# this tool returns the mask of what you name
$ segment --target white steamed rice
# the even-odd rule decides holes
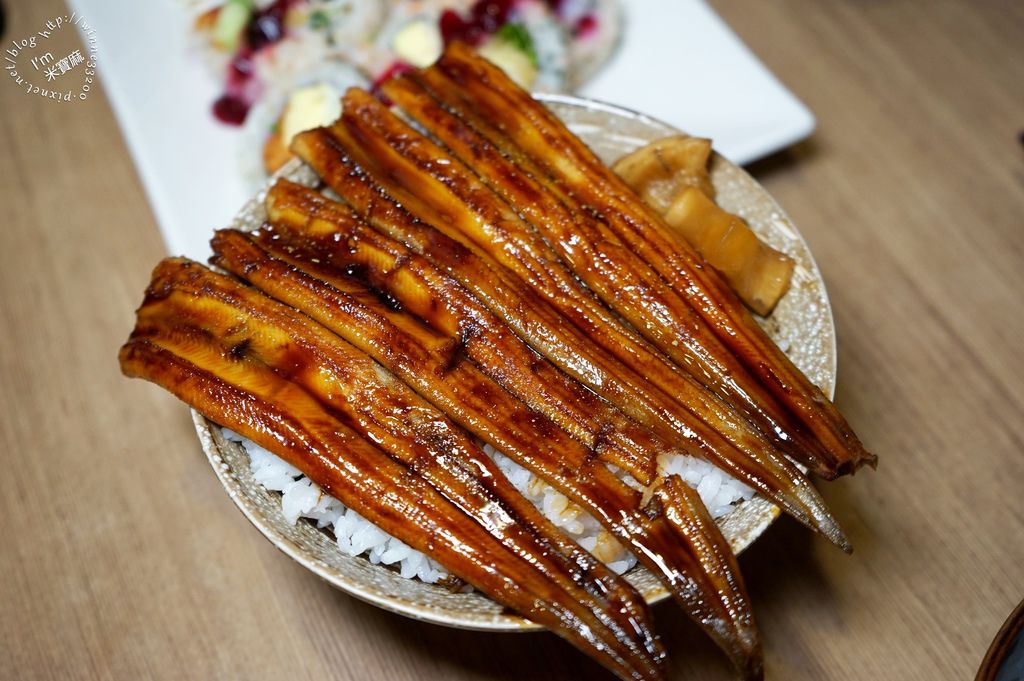
[[[449,576],[440,564],[388,534],[323,491],[297,469],[252,441],[225,428],[221,431],[226,439],[240,443],[250,458],[250,467],[256,481],[269,490],[281,493],[282,515],[293,524],[304,518],[333,533],[340,550],[350,556],[365,555],[371,563],[394,566],[404,578],[417,578],[424,582],[436,583]],[[484,451],[494,459],[513,485],[558,527],[615,572],[622,574],[636,565],[636,559],[589,514],[562,494],[504,455],[485,444]],[[713,517],[719,518],[753,495],[753,490],[705,461],[682,454],[671,454],[659,458],[660,475],[678,475],[698,492]],[[635,481],[623,474],[624,480],[635,485]]]

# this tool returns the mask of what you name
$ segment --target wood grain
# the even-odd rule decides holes
[[[839,405],[881,460],[880,468],[823,489],[857,548],[848,558],[787,521],[778,522],[741,560],[765,637],[769,679],[971,679],[1000,624],[1024,594],[1024,366],[1019,351],[1024,333],[1024,153],[1017,137],[1024,127],[1024,3],[788,0],[770,3],[718,0],[712,4],[761,58],[816,114],[820,127],[812,140],[752,167],[808,238],[830,287],[839,334]],[[602,671],[549,635],[484,635],[424,625],[376,610],[326,587],[263,541],[234,508],[207,467],[183,406],[152,386],[120,378],[115,359],[149,273],[164,249],[115,121],[101,96],[65,107],[30,97],[5,82],[0,84],[0,168],[5,256],[0,272],[0,455],[4,470],[0,509],[0,676],[25,679],[320,678],[355,679],[606,679]],[[725,663],[670,604],[655,610],[679,679],[729,679]],[[9,37],[57,12],[59,0],[7,3]]]

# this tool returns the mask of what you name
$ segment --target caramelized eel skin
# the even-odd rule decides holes
[[[663,653],[650,628],[646,605],[631,587],[565,537],[512,488],[500,471],[463,433],[392,377],[384,378],[371,359],[304,316],[232,280],[186,260],[173,259],[158,266],[131,338],[120,353],[124,372],[164,386],[208,416],[280,454],[341,501],[403,541],[435,557],[451,571],[504,604],[550,627],[625,679],[662,679]]]
[[[607,530],[622,541],[664,582],[695,621],[728,653],[740,669],[760,669],[761,653],[759,639],[739,573],[725,557],[732,554],[715,524],[702,526],[708,537],[705,544],[688,543],[669,517],[670,511],[681,517],[691,515],[690,509],[653,489],[656,500],[669,499],[673,504],[644,503],[641,493],[628,487],[593,456],[593,451],[576,442],[543,415],[533,412],[468,362],[438,364],[429,346],[432,331],[414,327],[407,315],[389,308],[358,283],[298,257],[270,239],[261,242],[235,230],[220,230],[213,239],[214,262],[281,301],[297,307],[380,362],[464,428],[541,477],[591,513]],[[706,550],[708,546],[720,547],[721,551]]]
[[[535,169],[536,179],[528,173],[533,166],[524,158],[524,168],[504,156],[496,146],[440,104],[412,73],[385,81],[381,90],[461,161],[509,205],[516,208],[537,232],[525,235],[533,249],[541,250],[541,243],[549,244],[591,290],[658,348],[703,385],[740,410],[777,447],[825,478],[836,477],[837,465],[822,446],[806,433],[723,345],[692,308],[668,284],[605,225]]]
[[[658,456],[672,451],[666,444],[539,356],[459,283],[437,270],[427,259],[411,251],[405,245],[373,230],[348,210],[311,189],[283,179],[276,182],[267,193],[266,210],[273,229],[260,237],[261,242],[272,239],[308,261],[315,260],[334,269],[336,274],[346,273],[366,280],[369,285],[391,297],[406,310],[428,323],[434,330],[452,340],[451,356],[463,353],[483,371],[528,406],[551,419],[575,439],[594,450],[600,458],[628,471],[644,485],[653,484]]]
[[[550,112],[512,82],[500,70],[474,54],[466,45],[451,45],[431,71],[458,85],[459,99],[445,99],[461,111],[471,109],[480,118],[490,121],[489,130],[496,130],[582,204],[595,213],[663,277],[693,307],[720,339],[833,457],[837,475],[852,472],[864,464],[875,465],[878,458],[866,451],[838,410],[775,345],[717,273],[705,264],[688,243],[670,237],[671,232],[658,215],[642,204],[632,191]]]
[[[379,141],[369,154],[359,143],[371,141],[372,131],[362,133],[358,142],[343,123],[319,129],[297,135],[291,149],[315,169],[327,184],[373,225],[408,244],[417,243],[421,253],[442,265],[464,285],[482,293],[477,296],[531,344],[570,375],[581,363],[575,358],[584,357],[588,372],[574,375],[598,393],[665,439],[709,460],[761,492],[807,526],[818,531],[847,551],[850,545],[816,491],[797,468],[723,402],[674,368],[669,361],[631,334],[615,320],[594,320],[587,310],[601,309],[598,303],[583,307],[570,295],[551,301],[558,308],[556,313],[526,285],[473,244],[453,224],[462,205],[451,197],[448,185],[420,177],[423,173],[402,155]],[[446,204],[445,211],[424,208],[423,217],[432,216],[432,223],[414,221],[382,192],[398,191],[405,207]],[[416,193],[401,188],[398,176],[418,183]],[[567,317],[586,327],[586,335],[574,335]],[[408,127],[401,133],[407,141],[423,139]],[[600,341],[609,352],[601,352],[589,338]],[[473,218],[465,218],[462,227],[472,230]],[[371,181],[383,183],[385,187],[367,188]],[[527,328],[517,327],[525,319],[532,323]],[[614,352],[627,366],[609,355]],[[493,304],[503,297],[506,304]],[[637,363],[635,372],[627,364]],[[558,343],[549,343],[558,334]]]

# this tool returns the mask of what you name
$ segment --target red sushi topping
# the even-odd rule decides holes
[[[256,51],[280,41],[284,37],[285,31],[284,22],[287,11],[295,0],[276,0],[273,4],[253,15],[245,32],[246,42],[250,49]]]
[[[257,53],[281,41],[285,36],[285,20],[288,9],[298,0],[276,0],[272,4],[253,15],[243,31],[241,44],[228,66],[225,93],[214,102],[212,109],[217,120],[230,125],[242,125],[255,99],[254,95],[259,89],[258,84],[254,82],[255,72],[253,60]]]
[[[573,29],[573,33],[574,37],[586,37],[596,31],[598,27],[598,22],[597,17],[593,14],[588,14],[580,17]]]
[[[229,94],[225,94],[218,98],[214,103],[212,107],[212,112],[216,119],[226,124],[239,126],[244,122],[251,105],[239,97]]]
[[[243,88],[246,84],[254,75],[254,67],[252,62],[253,52],[249,47],[243,45],[229,63],[227,77],[227,90]]]
[[[513,0],[478,0],[471,9],[471,16],[476,25],[488,33],[494,33],[507,22],[513,6]]]
[[[440,18],[439,27],[445,47],[456,40],[475,46],[483,42],[486,37],[496,32],[507,23],[516,0],[478,0],[470,8],[468,17],[464,18],[457,11],[450,9],[444,11]]]

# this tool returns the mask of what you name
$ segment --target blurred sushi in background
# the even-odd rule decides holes
[[[334,121],[340,113],[340,97],[349,86],[371,87],[397,73],[430,65],[452,41],[466,42],[508,73],[522,87],[539,92],[571,92],[592,76],[613,53],[621,32],[622,16],[616,0],[202,0],[191,5],[197,50],[222,84],[222,94],[211,104],[214,117],[224,124],[243,127],[242,166],[247,180],[255,187],[292,157],[287,147],[293,134]]]
[[[300,132],[331,123],[341,115],[341,97],[348,88],[356,86],[367,87],[368,82],[361,72],[345,62],[333,60],[292,76],[271,86],[263,97],[252,108],[243,126],[243,138],[239,155],[243,175],[252,190],[262,186],[267,178],[294,157],[288,148],[292,137]]]
[[[579,86],[604,63],[615,49],[623,20],[617,0],[405,0],[391,3],[385,21],[358,64],[376,78],[401,67],[428,67],[452,41],[461,41],[476,47],[481,54],[504,69],[519,85],[537,92],[567,92]]]
[[[252,107],[268,94],[275,94],[304,79],[305,74],[338,63],[351,69],[351,59],[361,44],[372,39],[386,15],[388,4],[373,0],[227,0],[201,10],[193,23],[200,52],[218,78],[223,78],[223,93],[213,104],[213,115],[222,122],[231,125],[243,125]]]

